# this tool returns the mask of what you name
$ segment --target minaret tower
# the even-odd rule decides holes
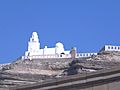
[[[37,32],[33,32],[32,34],[32,38],[31,36],[29,43],[28,41],[28,51],[26,52],[26,56],[30,56],[35,55],[39,52],[40,46],[39,40]]]
[[[29,43],[28,41],[28,52],[35,52],[39,50],[40,49],[40,45],[38,37],[37,32],[33,32],[32,34],[32,38],[31,36]]]

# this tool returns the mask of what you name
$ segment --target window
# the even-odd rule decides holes
[[[113,47],[110,48],[113,49]]]
[[[115,49],[117,49],[116,46]]]
[[[117,48],[120,49],[120,47]]]
[[[88,54],[85,55],[88,56]]]
[[[109,49],[110,49],[109,45],[108,48]]]
[[[82,54],[79,55],[82,56]]]
[[[85,56],[85,54],[82,55]]]

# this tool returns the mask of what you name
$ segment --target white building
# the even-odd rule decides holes
[[[55,47],[51,48],[48,48],[46,45],[42,50],[40,47],[39,39],[37,34],[38,33],[34,32],[32,33],[32,37],[31,37],[29,42],[28,43],[28,49],[25,53],[25,56],[22,57],[22,59],[26,59],[41,58],[70,58],[71,56],[70,51],[65,51],[64,49],[64,45],[61,43],[60,42],[56,43]]]
[[[77,53],[77,58],[81,58],[88,57],[95,56],[99,53]]]
[[[120,46],[107,45],[106,45],[99,51],[120,51]]]
[[[65,51],[64,49],[64,45],[61,43],[60,42],[56,43],[55,47],[51,48],[49,48],[46,46],[42,49],[40,46],[39,37],[38,39],[38,34],[35,32],[33,32],[32,34],[32,38],[31,36],[29,43],[28,41],[28,50],[26,51],[24,56],[22,56],[22,59],[36,59],[51,58],[77,58],[90,57],[94,55],[97,55],[97,53],[77,53],[77,52],[76,48],[74,48],[70,51],[71,50]]]

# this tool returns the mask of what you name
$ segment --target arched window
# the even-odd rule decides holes
[[[88,56],[88,54],[85,55]]]
[[[113,49],[113,47],[110,48]]]
[[[120,49],[120,47],[117,48]]]
[[[79,55],[82,56],[82,54]]]
[[[85,56],[85,54],[82,55]]]
[[[110,49],[110,46],[108,46],[108,49]]]

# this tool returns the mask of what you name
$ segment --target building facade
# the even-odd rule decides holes
[[[87,57],[95,56],[99,53],[77,53],[77,58],[81,58],[84,57],[82,58]]]
[[[100,52],[105,51],[120,51],[120,46],[107,45],[105,45],[100,51]]]
[[[31,38],[30,36],[30,40],[28,42],[28,50],[26,51],[24,56],[22,56],[22,59],[32,59],[30,60],[34,59],[38,59],[53,58],[79,58],[90,57],[94,55],[97,55],[97,53],[77,53],[77,49],[75,48],[70,49],[72,50],[66,50],[64,49],[64,45],[60,42],[56,43],[55,47],[49,48],[46,46],[43,48],[39,47],[41,46],[39,40],[39,38],[37,32],[33,32]]]
[[[25,54],[26,55],[21,58],[26,59],[41,58],[70,58],[71,56],[69,49],[68,51],[66,51],[64,49],[64,45],[61,43],[60,42],[56,43],[55,47],[51,48],[49,48],[46,46],[42,49],[40,46],[40,44],[37,32],[33,32],[32,34],[32,38],[31,36],[29,43],[28,41],[28,49],[25,53]]]

